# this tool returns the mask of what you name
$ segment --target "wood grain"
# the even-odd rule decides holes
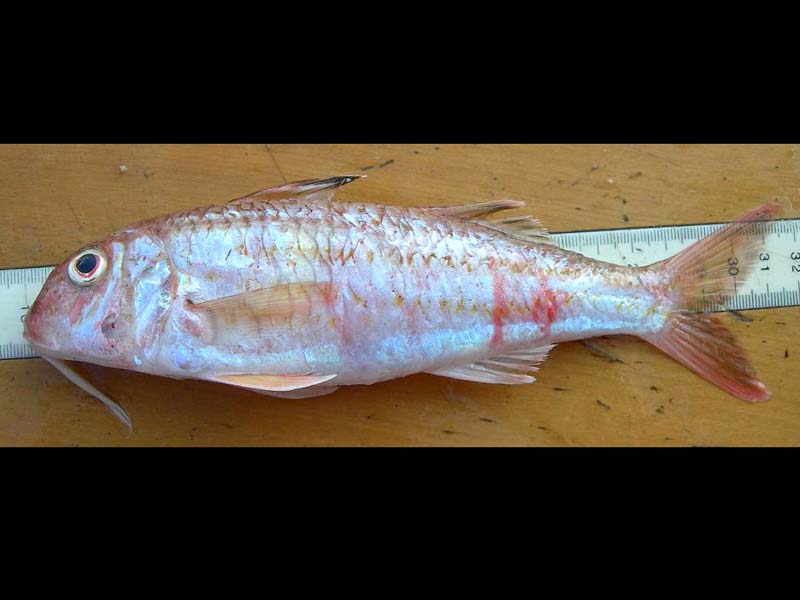
[[[293,401],[269,398],[217,384],[172,380],[97,367],[86,367],[95,384],[123,403],[135,422],[131,436],[96,402],[39,359],[0,362],[0,445],[530,445],[787,445],[800,446],[800,411],[797,332],[800,319],[798,308],[748,312],[754,322],[746,323],[723,317],[741,340],[774,395],[768,404],[750,405],[715,389],[642,341],[620,337],[602,343],[623,362],[610,362],[577,343],[563,344],[554,351],[531,386],[491,386],[420,375],[372,386],[356,386],[327,397]],[[800,169],[794,146],[669,145],[663,146],[443,145],[223,145],[0,146],[0,268],[54,264],[81,246],[134,221],[158,214],[223,201],[284,181],[353,173],[370,176],[342,190],[342,198],[397,204],[439,205],[499,198],[525,199],[527,208],[553,231],[729,220],[767,199],[789,201],[799,193]]]

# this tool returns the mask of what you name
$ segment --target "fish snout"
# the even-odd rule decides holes
[[[23,335],[33,348],[40,353],[44,350],[58,350],[55,337],[56,329],[53,322],[53,313],[58,309],[54,305],[47,290],[42,290],[24,318]]]
[[[29,341],[34,342],[38,342],[41,337],[43,326],[43,320],[40,311],[34,310],[33,306],[29,308],[29,309],[24,319],[23,336]]]
[[[24,319],[23,335],[26,340],[30,342],[32,346],[37,347],[47,346],[46,340],[47,328],[45,322],[45,317],[44,312],[41,308],[41,303],[37,300],[28,311]]]

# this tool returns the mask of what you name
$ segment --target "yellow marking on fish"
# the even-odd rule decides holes
[[[397,294],[395,296],[395,305],[398,306],[402,305],[404,301],[403,295]]]
[[[445,310],[446,309],[448,304],[447,300],[443,299],[442,298],[439,302],[439,306],[441,310]]]
[[[366,306],[366,302],[359,295],[350,287],[350,291],[354,302],[358,305]]]
[[[374,259],[374,253],[372,250],[368,250],[367,253],[367,260],[369,264],[372,264]]]
[[[456,314],[461,314],[459,313],[463,312],[465,307],[463,298],[460,298],[457,303],[456,308]]]

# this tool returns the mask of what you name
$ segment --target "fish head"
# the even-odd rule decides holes
[[[81,248],[53,270],[25,318],[24,335],[36,352],[43,356],[94,363],[118,368],[137,369],[156,351],[164,321],[174,298],[175,280],[171,264],[158,239],[147,235],[124,232]]]

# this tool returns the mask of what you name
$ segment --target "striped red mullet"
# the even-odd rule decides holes
[[[747,401],[766,400],[769,395],[729,331],[713,316],[688,312],[698,297],[723,302],[733,282],[728,263],[735,255],[741,277],[752,265],[756,255],[747,233],[759,221],[776,217],[778,206],[763,205],[670,259],[642,268],[620,267],[554,247],[537,220],[526,216],[504,217],[501,212],[523,206],[522,202],[505,200],[458,206],[409,208],[334,201],[334,191],[356,177],[339,177],[273,187],[224,204],[160,217],[132,225],[82,249],[54,270],[26,318],[25,335],[36,351],[131,424],[122,408],[76,374],[65,361],[78,360],[176,378],[197,378],[234,385],[277,396],[298,398],[329,394],[342,385],[370,384],[419,372],[486,383],[519,384],[534,382],[532,375],[555,343],[601,335],[630,334],[642,337],[717,386]]]

